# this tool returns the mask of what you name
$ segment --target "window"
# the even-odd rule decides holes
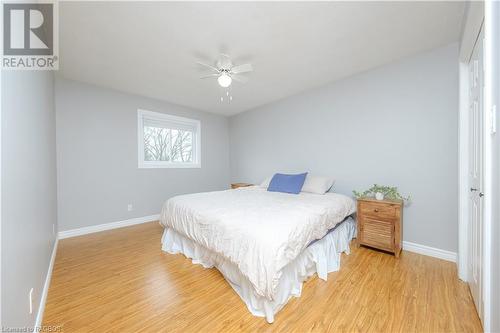
[[[197,120],[160,113],[142,110],[138,110],[138,148],[139,168],[195,168],[201,166],[200,159],[200,122]]]

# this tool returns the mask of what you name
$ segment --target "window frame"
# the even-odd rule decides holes
[[[159,112],[155,112],[142,109],[138,109],[137,112],[138,148],[138,168],[201,168],[201,124],[199,120],[167,114]],[[144,117],[146,117],[161,122],[173,122],[183,124],[194,127],[192,152],[193,156],[193,162],[182,162],[160,161],[146,161],[144,154]]]

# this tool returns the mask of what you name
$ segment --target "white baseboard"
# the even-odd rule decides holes
[[[403,241],[403,249],[407,251],[429,256],[441,259],[448,261],[455,262],[457,261],[457,253],[449,251],[431,247],[406,241]]]
[[[159,220],[159,214],[141,217],[120,221],[103,224],[62,231],[58,232],[59,239],[63,239],[97,232],[119,228],[140,224]]]
[[[56,237],[51,256],[44,284],[41,296],[35,323],[35,331],[39,331],[36,329],[40,329],[42,324],[43,316],[51,279],[53,268],[56,256],[58,244],[58,238]]]

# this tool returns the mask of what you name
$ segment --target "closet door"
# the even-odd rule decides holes
[[[483,288],[482,283],[483,269],[482,265],[483,259],[483,192],[483,89],[484,85],[483,60],[483,50],[484,40],[483,29],[476,42],[469,64],[469,150],[470,154],[469,159],[469,184],[470,188],[469,199],[469,264],[468,271],[469,281],[468,281],[477,311],[481,319],[483,319],[483,302],[482,298]]]

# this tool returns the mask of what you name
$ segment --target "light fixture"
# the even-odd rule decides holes
[[[224,73],[223,73],[217,79],[220,86],[225,88],[230,86],[232,81],[231,77],[228,74]]]

